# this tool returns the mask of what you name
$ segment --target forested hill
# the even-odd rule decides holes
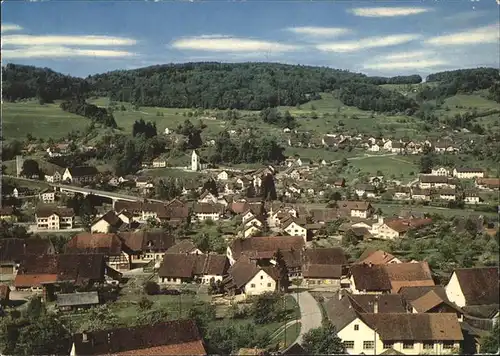
[[[233,109],[259,110],[280,105],[295,106],[317,98],[321,92],[336,92],[339,99],[347,105],[355,106],[361,109],[382,112],[415,112],[422,101],[441,98],[464,92],[470,92],[481,89],[488,89],[492,98],[498,98],[498,71],[491,68],[483,68],[444,72],[430,75],[428,81],[440,81],[435,85],[422,84],[416,100],[407,97],[398,92],[381,87],[380,84],[421,84],[422,78],[418,75],[387,78],[381,77],[370,77],[363,74],[329,68],[271,63],[245,63],[229,64],[210,62],[160,65],[131,70],[122,70],[100,74],[83,79],[70,77],[42,68],[10,64],[2,68],[4,89],[3,98],[10,101],[32,97],[40,97],[44,100],[66,99],[70,96],[108,96],[117,101],[127,101],[146,106]]]

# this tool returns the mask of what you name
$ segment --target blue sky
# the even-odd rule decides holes
[[[499,30],[500,6],[493,0],[455,1],[373,1],[355,2],[265,1],[251,0],[231,2],[221,1],[181,1],[177,2],[145,1],[116,2],[86,1],[42,1],[20,2],[8,0],[2,3],[2,62],[25,64],[48,67],[63,73],[81,76],[119,69],[129,69],[164,63],[196,61],[218,61],[231,62],[266,61],[326,66],[374,75],[427,74],[438,71],[479,66],[499,67]]]

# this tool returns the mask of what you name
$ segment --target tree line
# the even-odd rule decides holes
[[[94,122],[102,124],[105,126],[113,128],[117,128],[116,122],[113,116],[107,109],[99,107],[95,105],[87,103],[82,97],[65,101],[60,104],[60,108],[65,111],[79,115],[90,119]]]

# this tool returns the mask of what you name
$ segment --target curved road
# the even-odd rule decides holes
[[[301,314],[301,328],[300,333],[298,337],[295,342],[301,344],[303,339],[304,334],[305,334],[312,329],[322,327],[322,313],[317,301],[314,298],[309,292],[305,291],[306,292],[294,293],[292,295],[299,305]]]

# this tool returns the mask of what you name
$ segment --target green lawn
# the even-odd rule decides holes
[[[177,178],[192,179],[198,179],[203,176],[200,172],[187,171],[179,169],[169,168],[153,168],[151,169],[146,169],[142,171],[141,175],[152,177],[160,178],[169,177]]]
[[[48,139],[49,138],[57,139],[63,137],[69,132],[73,130],[83,130],[90,124],[90,120],[80,116],[66,112],[59,108],[59,103],[41,105],[36,101],[27,101],[14,103],[4,102],[2,105],[2,115],[4,135],[4,139],[25,139],[27,134],[29,133],[38,138]]]
[[[418,176],[419,169],[418,165],[415,161],[415,158],[407,156],[386,156],[382,157],[368,157],[349,161],[349,167],[347,170],[351,176],[355,173],[360,174],[376,175],[377,171],[381,171],[385,176],[389,178],[394,175],[395,179],[410,180]]]
[[[498,214],[494,213],[486,212],[482,212],[466,209],[450,209],[430,206],[416,205],[392,204],[374,203],[373,205],[376,209],[381,208],[384,216],[388,216],[400,213],[401,210],[410,210],[416,212],[426,213],[433,214],[439,214],[448,217],[458,216],[479,215],[483,215],[493,217],[498,217]]]
[[[329,162],[339,160],[343,158],[348,158],[356,156],[363,153],[359,150],[352,150],[350,153],[346,150],[330,151],[322,148],[318,149],[311,148],[293,147],[286,147],[285,152],[285,156],[289,157],[292,156],[297,156],[301,158],[305,158],[313,160],[314,163],[317,163],[323,159]]]

